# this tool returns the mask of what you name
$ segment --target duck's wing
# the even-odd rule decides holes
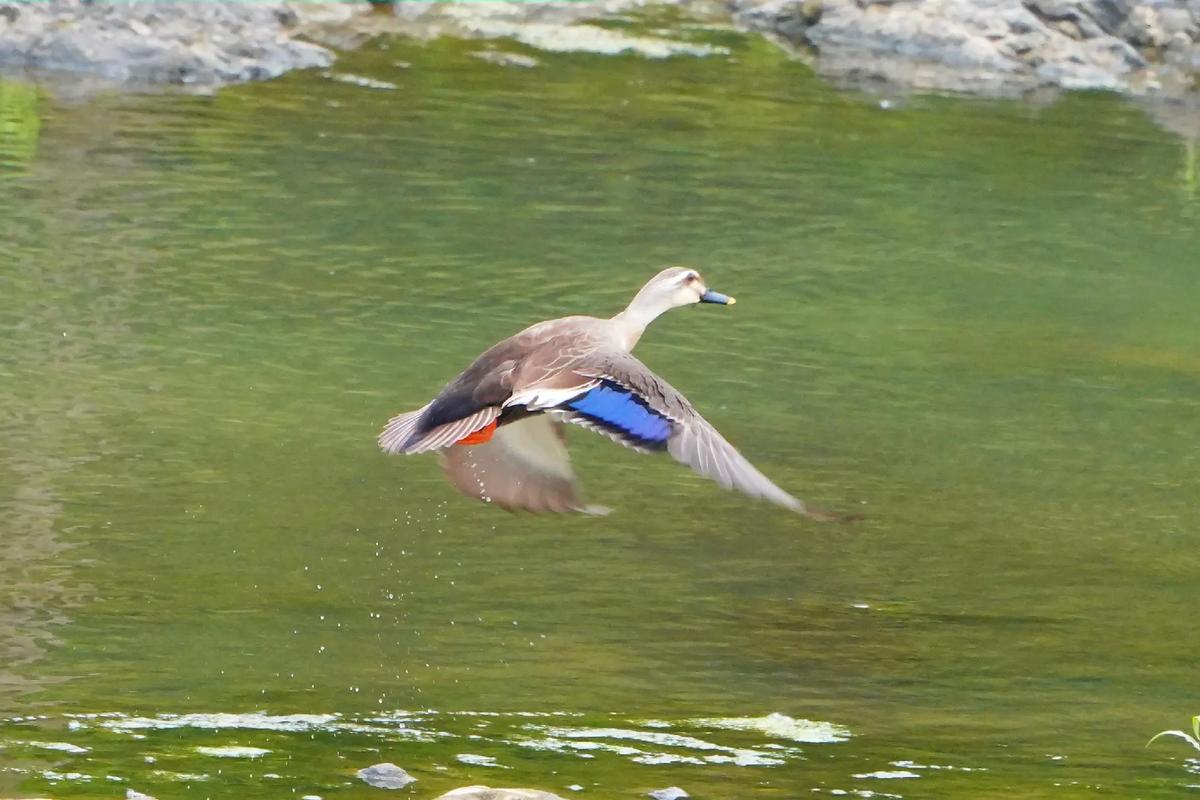
[[[572,325],[579,325],[573,317],[538,324],[491,347],[444,387],[435,399],[421,408],[392,417],[378,437],[379,446],[390,454],[413,454],[445,449],[464,438],[496,422],[518,379],[518,371],[530,376],[522,379],[526,384],[532,379],[551,386],[560,372],[590,347],[591,337],[585,335],[571,336]]]
[[[461,439],[494,423],[501,413],[503,403],[511,393],[511,377],[516,361],[498,345],[482,355],[443,389],[434,400],[417,410],[403,413],[391,418],[378,436],[378,445],[389,454],[415,454],[444,449],[453,445]]]
[[[774,484],[735,449],[719,432],[696,411],[686,398],[632,355],[612,347],[595,349],[569,368],[575,381],[556,375],[557,387],[528,386],[514,392],[507,403],[544,409],[560,420],[597,431],[626,446],[642,452],[665,451],[700,474],[712,479],[724,487],[775,503],[820,521],[840,517],[808,509],[804,503]],[[572,393],[566,386],[573,382],[576,390]]]
[[[584,503],[567,451],[561,425],[542,414],[524,417],[499,427],[489,441],[481,445],[452,447],[442,453],[442,466],[450,483],[465,495],[512,510],[539,512],[567,512],[604,513],[608,510]]]

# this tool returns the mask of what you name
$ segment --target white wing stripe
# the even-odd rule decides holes
[[[503,403],[504,407],[523,406],[531,411],[537,411],[554,408],[589,391],[599,385],[599,381],[592,380],[577,386],[565,388],[554,388],[534,386],[514,394]]]

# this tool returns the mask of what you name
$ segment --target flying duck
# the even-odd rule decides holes
[[[827,520],[841,517],[807,508],[803,502],[776,486],[750,463],[678,392],[630,353],[651,321],[670,309],[701,303],[732,305],[736,299],[709,289],[696,269],[671,266],[650,279],[622,312],[611,318],[571,316],[538,323],[489,348],[424,407],[392,417],[377,439],[386,454],[441,453],[446,478],[463,494],[513,510],[602,513],[607,510],[585,504],[573,472],[560,423],[571,423],[597,432],[641,453],[665,452],[718,484],[777,504],[813,519]]]

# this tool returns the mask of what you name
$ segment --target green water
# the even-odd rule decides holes
[[[1200,763],[1181,741],[1144,742],[1200,711],[1200,518],[1198,498],[1200,207],[1186,145],[1119,98],[1075,95],[1048,106],[921,97],[885,110],[874,97],[836,91],[760,42],[727,36],[737,61],[543,56],[539,69],[505,69],[470,56],[471,44],[368,46],[338,68],[397,84],[390,92],[299,74],[206,97],[106,95],[69,103],[11,82],[0,93],[0,796],[119,797],[127,786],[165,798],[376,797],[354,770],[392,760],[420,779],[402,795],[425,798],[464,784],[528,785],[576,797],[631,798],[674,783],[699,798],[869,797],[1174,797],[1198,791]],[[485,346],[533,321],[568,313],[614,313],[656,268],[691,263],[739,305],[674,312],[653,326],[638,351],[772,478],[816,506],[867,513],[853,526],[820,526],[722,491],[667,459],[636,455],[582,430],[568,433],[590,499],[617,508],[608,518],[513,516],[455,495],[431,458],[385,458],[373,442],[387,416],[420,405]],[[259,758],[217,758],[196,747],[267,749]]]

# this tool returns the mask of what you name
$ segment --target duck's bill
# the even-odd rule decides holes
[[[726,305],[731,305],[736,303],[735,298],[712,290],[707,290],[700,298],[700,302],[705,303],[710,303]]]

